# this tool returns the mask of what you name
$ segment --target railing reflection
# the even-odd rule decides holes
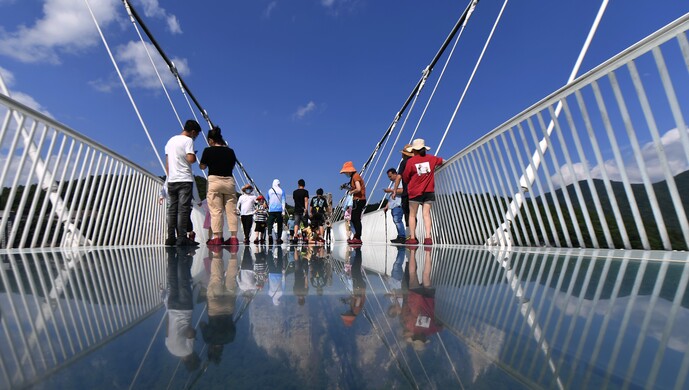
[[[2,309],[0,320],[3,341],[0,345],[0,366],[3,378],[0,387],[8,388],[29,386],[131,328],[158,308],[160,304],[160,286],[164,281],[165,267],[162,248],[146,248],[93,251],[72,251],[10,252],[2,255],[0,305]]]
[[[282,246],[203,248],[189,252],[168,248],[59,252],[5,253],[1,270],[0,388],[31,387],[50,375],[81,378],[80,363],[99,362],[105,355],[120,379],[134,387],[184,384],[186,388],[202,387],[214,380],[226,380],[239,372],[246,378],[265,373],[266,367],[279,367],[285,383],[302,383],[307,389],[336,383],[344,388],[393,386],[417,388],[472,388],[498,382],[509,388],[593,388],[616,387],[686,388],[689,368],[688,337],[683,325],[689,318],[689,262],[685,253],[599,250],[491,251],[481,248],[361,246]],[[120,345],[129,363],[120,363],[100,346]],[[103,373],[93,372],[94,383]]]
[[[547,253],[513,252],[491,252],[477,248],[458,249],[436,249],[438,261],[434,267],[434,281],[438,288],[438,315],[452,333],[463,339],[478,352],[524,382],[546,387],[584,388],[612,386],[641,386],[668,388],[682,388],[686,385],[688,353],[686,333],[681,324],[689,315],[686,293],[689,267],[685,254],[661,252],[555,250]]]

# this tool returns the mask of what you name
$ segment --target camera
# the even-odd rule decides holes
[[[345,183],[340,186],[340,190],[351,190],[351,186],[349,182],[348,182],[346,183]]]

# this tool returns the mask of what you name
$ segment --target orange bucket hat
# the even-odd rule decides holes
[[[346,327],[351,327],[353,324],[356,318],[356,316],[352,314],[350,314],[344,313],[346,314],[341,314],[340,316],[343,323]]]
[[[348,161],[344,163],[340,173],[345,173],[356,172],[356,170],[354,166],[352,161]]]

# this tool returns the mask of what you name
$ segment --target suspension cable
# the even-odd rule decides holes
[[[420,126],[440,84],[443,79],[446,70],[454,54],[456,48],[465,30],[465,28],[475,8],[476,3],[473,3],[461,28],[447,57],[443,67],[431,93],[419,118],[412,134],[409,138],[409,144],[413,140]],[[406,124],[406,120],[399,132],[388,154],[385,164],[387,164],[393,153]],[[382,208],[383,201],[387,196],[389,194],[386,193],[380,203],[378,209]],[[387,187],[389,188],[392,186],[392,182]],[[397,165],[402,161],[401,157]],[[401,175],[402,171],[397,173]],[[382,176],[382,170],[380,174]],[[377,187],[378,180],[376,184]]]
[[[462,35],[465,30],[466,25],[470,17],[473,13],[475,6],[470,9],[469,13],[449,54],[442,69],[438,79],[437,79],[433,89],[419,119],[413,132],[409,139],[409,144],[413,140],[427,111],[442,80],[449,63],[452,58],[457,45]]]
[[[396,115],[392,123],[386,131],[383,136],[374,149],[371,155],[363,165],[359,173],[362,174],[370,163],[376,153],[385,139],[389,136],[395,125],[419,90],[422,88],[425,77],[422,77],[417,83],[399,111]],[[475,7],[479,0],[471,0],[470,4],[466,8],[453,28],[428,66],[428,73],[429,75],[447,47],[466,20],[469,15],[469,11]]]
[[[161,56],[168,66],[171,72],[176,76],[186,92],[187,92],[196,105],[200,112],[203,114],[204,118],[212,129],[213,125],[206,111],[202,107],[198,101],[181,78],[176,68],[172,62],[155,39],[150,31],[144,23],[136,10],[128,0],[122,0],[126,7],[131,11],[130,15],[133,16],[144,31],[151,42],[158,51]]]
[[[384,164],[380,170],[373,187],[372,188],[377,188],[379,182],[383,171],[385,171],[386,166],[393,151],[396,143],[403,131],[410,116],[408,114],[405,118],[396,138],[391,147],[388,156],[385,160]],[[412,112],[418,99],[421,89],[421,87],[415,95],[410,109],[410,113]],[[373,173],[382,154],[379,154],[378,158],[370,172]],[[427,68],[424,72],[423,84],[425,84],[425,77],[427,77]],[[369,199],[373,197],[367,197],[366,205]],[[379,210],[383,202],[381,201],[379,207]],[[391,138],[387,138],[386,143],[387,146],[387,141]],[[385,146],[381,149],[384,150]]]
[[[376,145],[372,153],[359,171],[359,175],[363,175],[371,162],[381,148],[387,138],[391,133],[408,106],[423,87],[426,79],[430,74],[442,55],[459,30],[464,26],[467,20],[480,0],[471,0],[469,4],[465,9],[460,17],[426,69],[426,71],[417,83],[394,118],[392,122],[384,133],[382,137]],[[342,204],[346,195],[344,195],[338,204]]]
[[[145,353],[130,385],[129,390],[133,388],[136,381],[148,356],[152,346],[157,337],[158,333],[159,333],[166,316],[168,312],[164,311],[161,319],[156,330],[153,335]]]
[[[153,46],[154,46],[168,66],[169,70],[173,74],[181,88],[183,94],[188,104],[191,108],[191,104],[187,98],[191,98],[191,99],[211,129],[215,126],[211,120],[206,110],[201,105],[184,81],[178,71],[176,67],[153,36],[151,32],[145,24],[136,10],[131,4],[129,0],[122,0],[122,1],[130,14],[141,27]],[[250,176],[242,164],[237,159],[237,164],[243,172],[246,177],[250,181],[260,194],[261,193],[257,185]],[[192,110],[195,120],[196,116]],[[204,176],[206,175],[204,171]]]
[[[139,38],[153,68],[164,92],[181,128],[183,127],[183,125],[180,117],[164,83],[157,67],[153,59],[149,49],[144,40],[134,18],[131,13],[128,3],[125,2],[125,8],[128,14],[129,14],[130,20]]]
[[[125,80],[119,68],[106,39],[95,16],[88,0],[84,0],[107,52],[124,88],[127,95],[142,126],[158,160],[164,173],[166,171],[165,166],[157,150],[146,125],[133,98]]]
[[[484,45],[480,55],[473,69],[469,79],[456,106],[451,118],[448,124],[441,140],[436,150],[436,155],[439,154],[440,150],[445,139],[460,107],[463,101],[467,91],[471,84],[479,66],[481,63],[486,50],[491,40],[504,11],[509,0],[505,0],[501,9],[495,21],[487,40]]]

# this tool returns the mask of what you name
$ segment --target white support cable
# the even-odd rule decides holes
[[[474,2],[471,7],[467,15],[467,18],[462,26],[445,63],[431,93],[424,109],[410,138],[410,143],[414,138],[426,113],[431,102],[432,101],[447,68],[454,54],[457,45],[465,29],[467,23],[473,13],[476,6],[477,2]]]
[[[124,1],[125,8],[136,31],[148,56],[152,66],[161,84],[161,86],[167,98],[181,128],[183,128],[183,123],[162,79],[159,72],[137,25],[128,2]],[[194,119],[198,122],[198,119],[188,97],[178,73],[177,68],[171,60],[172,67],[174,71],[171,70],[177,82]],[[200,196],[195,185],[193,189],[195,197],[200,200]],[[160,161],[160,157],[149,135],[149,138],[156,154]],[[208,140],[203,132],[200,133],[208,145]],[[207,179],[207,175],[205,171],[201,170],[202,173],[205,179]],[[144,129],[148,136],[148,132],[144,124]],[[163,171],[166,172],[165,167],[163,164]],[[198,159],[196,164],[200,164]],[[143,126],[143,120],[140,119]],[[207,118],[207,113],[205,113]]]
[[[126,1],[124,1],[125,8],[128,14],[136,32],[149,59],[158,79],[165,94],[168,100],[177,120],[181,128],[183,125],[180,117],[164,83],[147,45],[138,27],[135,19],[131,11],[130,4]]]
[[[189,99],[181,79],[175,65],[171,60],[172,67],[174,70],[172,72],[175,77],[180,88],[180,90],[186,102],[195,121],[198,123],[198,118]],[[208,140],[206,136],[202,130],[200,133],[205,141],[206,145],[209,145]],[[193,190],[196,197],[200,199],[198,192],[198,190],[195,185]],[[200,170],[207,181],[208,176],[204,170]],[[197,159],[196,165],[200,165],[200,161]],[[204,116],[207,117],[207,114],[204,109]],[[210,123],[208,123],[210,129]]]
[[[167,313],[163,311],[163,314],[156,330],[151,338],[151,340],[148,345],[147,349],[135,374],[129,387],[129,389],[134,388],[134,385],[148,356],[152,346],[157,336],[166,317]]]
[[[383,172],[387,170],[387,164],[389,160],[402,133],[410,116],[411,112],[413,112],[416,103],[418,99],[420,93],[424,86],[429,73],[429,68],[427,67],[423,73],[422,81],[419,88],[416,93],[409,110],[398,132],[398,134],[389,151],[388,155],[382,168],[379,172],[379,174],[373,187],[374,189],[377,188],[379,182]],[[378,209],[380,209],[382,205],[382,200],[386,198],[384,196],[381,201]],[[389,136],[386,140],[386,145],[389,140]],[[385,144],[383,148],[385,148]]]
[[[465,389],[464,385],[459,376],[456,369],[455,365],[450,356],[443,340],[439,332],[436,335],[439,341],[452,368],[453,373],[458,382],[460,389],[464,390]]]
[[[94,23],[97,29],[108,54],[129,99],[151,145],[163,171],[166,172],[165,165],[162,160],[160,155],[157,150],[146,125],[142,117],[130,91],[119,68],[110,48],[90,5],[89,0],[84,0]]]
[[[479,1],[474,1],[471,5],[467,14],[467,16],[458,33],[454,43],[452,45],[452,49],[450,49],[450,54],[448,54],[440,74],[433,87],[433,90],[427,100],[420,117],[416,123],[416,127],[414,127],[414,131],[409,138],[409,143],[414,139],[424,117],[425,117],[429,107],[441,82],[449,64],[453,57],[458,44],[460,39],[469,20],[474,12],[474,10]],[[403,122],[399,132],[398,132],[394,142],[393,143],[387,158],[385,161],[386,166],[390,159],[406,125],[412,110],[416,104],[416,100],[421,92],[430,74],[430,68],[426,67],[424,70],[423,81],[420,86],[410,110]],[[383,203],[382,199],[378,207],[379,211]],[[402,174],[400,171],[396,173]],[[378,183],[378,179],[376,183],[376,187]],[[380,181],[380,174],[378,178]],[[382,176],[382,170],[381,173]]]
[[[499,13],[494,23],[490,33],[485,43],[477,61],[474,67],[467,83],[457,104],[450,120],[436,150],[436,154],[439,154],[442,145],[456,117],[458,111],[471,84],[479,66],[481,63],[484,55],[503,14],[509,0],[505,0]]]
[[[438,78],[421,114],[410,138],[410,143],[414,138],[421,124],[439,86],[444,76],[446,70],[453,56],[458,43],[462,36],[466,26],[474,11],[478,1],[474,1],[471,5],[466,18],[459,31]],[[410,115],[408,114],[389,152],[388,157],[385,162],[386,166],[392,154],[406,125],[406,122]],[[430,72],[429,66],[424,71],[424,76],[423,81],[417,93],[417,97],[423,87]],[[382,208],[382,206],[385,195],[381,201],[378,209]],[[412,110],[417,100],[415,100],[410,111]],[[400,171],[398,174],[402,174]],[[378,180],[375,187],[377,186]]]
[[[537,149],[533,154],[531,159],[532,163],[526,168],[524,173],[519,180],[519,185],[522,190],[514,195],[513,199],[508,207],[508,211],[503,218],[503,222],[496,232],[486,242],[487,245],[505,245],[505,242],[498,238],[498,231],[502,230],[509,233],[510,225],[513,223],[508,214],[518,216],[524,201],[523,191],[531,185],[535,180],[536,174],[541,162],[541,157],[547,148],[547,139],[554,128],[554,120],[558,118],[562,108],[562,102],[558,101],[555,111],[554,119],[551,119],[546,131],[546,135],[539,143]],[[603,0],[582,48],[580,52],[566,84],[570,84],[575,78],[579,71],[581,65],[593,38],[607,7],[609,0]],[[512,245],[509,239],[507,245]]]

